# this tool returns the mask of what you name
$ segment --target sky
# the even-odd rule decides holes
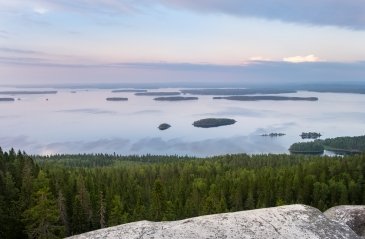
[[[0,0],[0,85],[124,83],[168,83],[185,82],[225,83],[310,82],[361,82],[365,80],[365,1],[359,0],[161,0]]]

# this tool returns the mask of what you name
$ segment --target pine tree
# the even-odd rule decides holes
[[[154,220],[162,220],[164,214],[165,208],[165,195],[164,190],[162,185],[161,180],[157,179],[154,184],[154,186],[152,196],[152,206],[151,204],[152,213],[151,213]]]
[[[112,200],[112,207],[110,213],[108,224],[109,226],[113,226],[118,225],[124,223],[126,223],[128,219],[128,214],[124,212],[124,206],[119,195],[114,195],[113,199]]]
[[[99,193],[99,212],[98,210],[99,216],[99,220],[100,228],[105,228],[106,224],[106,217],[105,219],[106,213],[106,206],[103,192],[101,190]]]
[[[32,195],[32,203],[31,207],[24,212],[23,215],[27,233],[29,238],[41,238],[39,239],[58,238],[64,236],[64,228],[60,222],[60,214],[57,207],[56,202],[49,190],[49,182],[44,172],[40,171],[38,176],[34,183],[34,187],[35,191]]]

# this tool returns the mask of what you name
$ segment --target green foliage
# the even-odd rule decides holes
[[[60,223],[60,215],[57,207],[56,202],[53,197],[49,190],[49,181],[43,171],[40,171],[38,177],[34,182],[34,186],[35,190],[32,196],[33,200],[31,207],[26,210],[23,214],[24,221],[26,226],[26,231],[28,235],[28,238],[39,238],[43,239],[54,238],[59,238],[63,236],[64,231],[64,227]]]
[[[320,141],[314,141],[312,142],[307,142],[295,143],[290,146],[289,151],[292,153],[306,153],[320,154],[324,152],[324,147]]]
[[[176,220],[206,214],[226,212],[297,203],[312,205],[322,210],[341,204],[363,204],[365,200],[365,155],[356,155],[340,157],[290,155],[229,155],[206,158],[167,156],[143,156],[81,155],[59,155],[52,157],[36,157],[38,165],[29,157],[24,154],[19,155],[14,152],[4,152],[0,151],[0,219],[1,224],[0,231],[0,238],[29,238],[44,235],[51,238],[57,236],[67,236],[104,227],[140,220]],[[41,228],[47,228],[47,234],[37,234]]]
[[[365,136],[357,136],[353,137],[343,137],[331,138],[323,140],[316,140],[312,142],[307,142],[295,143],[290,146],[289,151],[293,153],[323,153],[324,149],[334,152],[338,154],[351,154],[365,152]]]
[[[330,149],[335,150],[342,150],[352,152],[365,152],[365,136],[357,136],[355,137],[339,137],[330,139],[326,139],[322,142],[325,147],[330,150]]]

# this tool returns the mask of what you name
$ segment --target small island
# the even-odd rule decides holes
[[[321,137],[322,135],[320,133],[314,132],[302,132],[302,134],[300,135],[302,139],[316,139]]]
[[[0,102],[4,102],[15,101],[15,99],[13,98],[0,98]]]
[[[194,100],[198,100],[198,97],[186,97],[178,96],[174,96],[172,97],[160,97],[154,98],[154,100],[159,101],[185,101]]]
[[[271,133],[269,134],[263,134],[260,136],[269,137],[279,137],[287,135],[284,133]]]
[[[207,119],[202,119],[194,122],[193,124],[195,127],[204,128],[220,127],[221,126],[231,125],[236,123],[236,120],[232,119],[222,118],[205,118]]]
[[[140,93],[135,93],[136,96],[169,96],[180,95],[180,92],[138,92]]]
[[[315,142],[309,142],[295,143],[291,145],[289,149],[290,153],[295,154],[307,154],[320,155],[324,153],[324,147],[321,142],[317,141],[313,141]]]
[[[121,89],[117,90],[113,90],[110,92],[115,93],[136,93],[147,92],[147,90],[139,89]]]
[[[128,101],[128,98],[118,97],[110,97],[105,99],[108,101]]]
[[[171,127],[172,126],[166,123],[163,123],[158,126],[159,130],[165,130]]]
[[[228,96],[226,97],[213,97],[214,100],[224,99],[228,100],[241,101],[318,101],[318,98],[316,97],[297,97],[277,96]]]

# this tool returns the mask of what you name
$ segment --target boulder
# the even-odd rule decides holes
[[[166,238],[183,239],[188,238],[201,239],[205,238],[214,239],[219,239],[223,238],[230,239],[258,238],[271,239],[287,239],[291,238],[298,239],[320,239],[324,238],[339,239],[345,238],[352,239],[361,239],[350,227],[345,224],[329,219],[317,209],[306,205],[290,205],[278,207],[253,210],[202,216],[183,220],[175,221],[157,222],[143,221],[135,222],[98,230],[70,237],[74,239],[104,238],[115,239],[119,238],[138,239],[145,239],[149,238],[159,239]]]
[[[339,206],[333,207],[324,212],[324,214],[326,217],[339,223],[345,224],[349,226],[353,231],[363,238],[365,238],[365,206],[363,205],[346,205],[342,206]]]

